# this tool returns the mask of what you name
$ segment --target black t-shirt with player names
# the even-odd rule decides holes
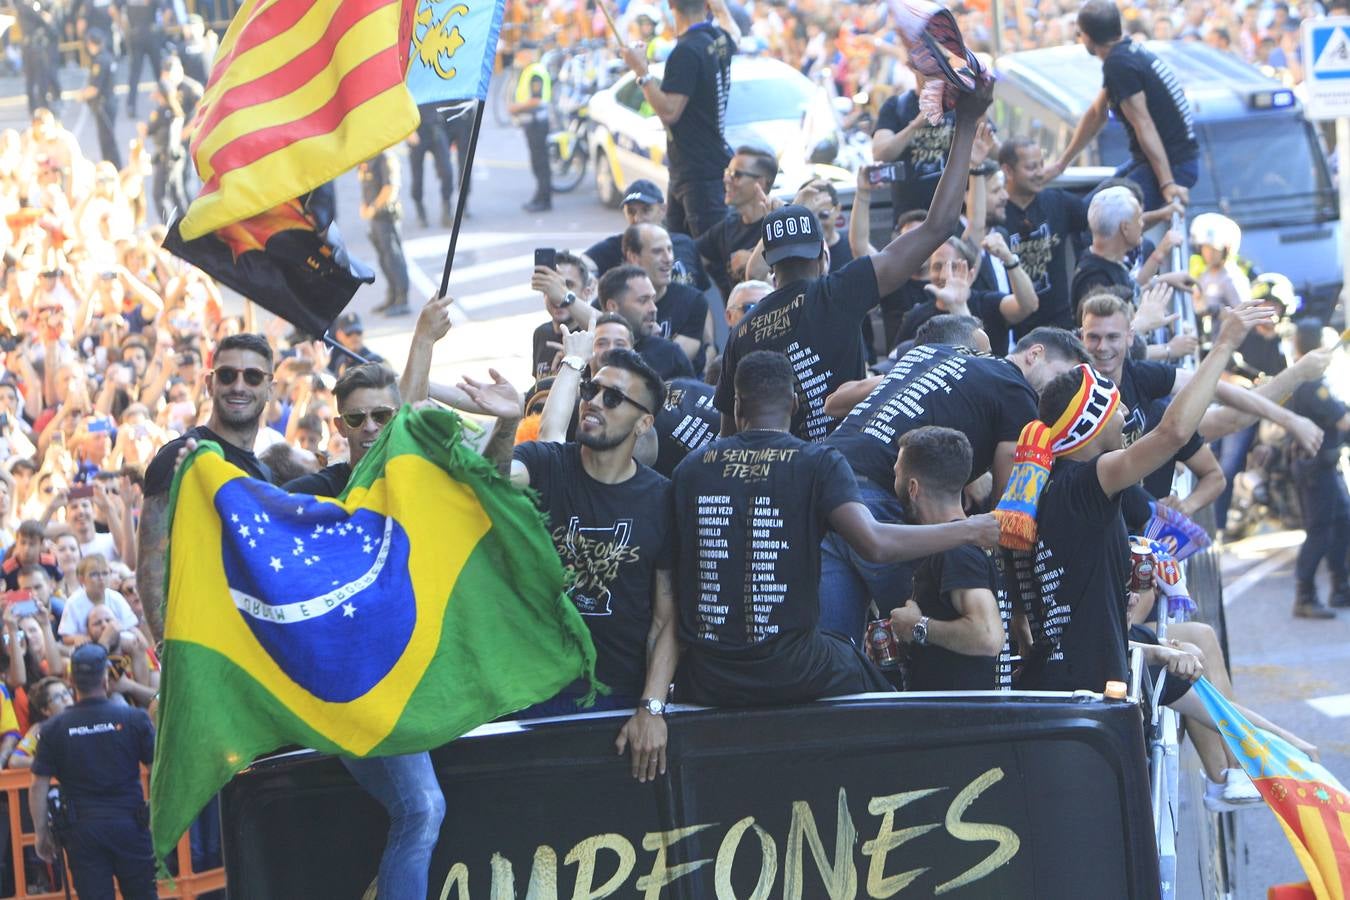
[[[857,258],[838,271],[810,281],[796,281],[765,296],[739,324],[728,341],[723,358],[723,368],[715,396],[715,407],[726,416],[734,415],[735,371],[740,359],[752,351],[765,350],[786,354],[796,375],[799,407],[792,424],[792,433],[805,440],[818,441],[826,437],[835,421],[824,412],[824,400],[843,383],[863,377],[865,362],[860,326],[868,311],[879,303],[875,271],[870,257]]]
[[[518,444],[513,457],[528,469],[530,487],[537,492],[542,510],[547,514],[553,542],[565,567],[572,569],[575,579],[567,591],[590,630],[597,652],[596,676],[618,696],[640,697],[645,683],[647,637],[652,618],[653,580],[657,570],[670,569],[671,524],[670,481],[640,463],[634,476],[619,484],[604,484],[589,477],[583,466],[578,443],[535,442]]]
[[[1072,273],[1068,267],[1068,251],[1076,234],[1087,228],[1086,206],[1082,199],[1057,188],[1046,188],[1039,192],[1025,210],[1009,199],[1005,214],[1009,248],[1017,255],[1039,298],[1038,310],[1013,328],[1018,339],[1036,327],[1044,325],[1071,329],[1075,327],[1070,296]]]
[[[665,65],[661,86],[663,92],[683,95],[689,98],[684,111],[675,125],[667,127],[668,163],[672,184],[720,178],[733,155],[724,135],[726,107],[730,89],[731,58],[736,52],[736,46],[727,32],[712,23],[702,22],[693,26],[680,36]]]
[[[967,306],[970,314],[979,319],[990,342],[990,353],[997,357],[1005,357],[1009,350],[1010,326],[1002,312],[1002,303],[1008,292],[996,291],[971,290]],[[944,313],[935,300],[930,299],[913,308],[903,318],[897,338],[897,343],[914,339],[920,327],[929,320]]]
[[[1033,637],[1033,652],[1024,656],[1024,669],[1017,688],[1031,690],[1103,690],[1107,680],[1126,681],[1126,612],[1129,546],[1119,496],[1107,497],[1096,474],[1098,459],[1084,462],[1063,458],[1055,462],[1037,510],[1038,535],[1034,555],[1015,555],[1019,582],[1035,584],[1034,598],[1023,598]]]
[[[856,473],[891,491],[894,487],[894,467],[902,434],[921,426],[936,425],[955,429],[966,434],[972,446],[972,479],[990,468],[997,444],[1017,440],[1022,428],[1037,415],[1037,396],[1016,366],[1004,360],[975,356],[946,345],[922,345],[905,354],[864,401],[855,406],[826,442],[841,451]]]
[[[713,404],[714,390],[712,386],[693,378],[677,378],[667,383],[665,403],[655,417],[655,427],[659,444],[658,457],[653,467],[660,474],[669,478],[674,469],[688,454],[717,438],[720,428],[720,415]]]
[[[915,132],[905,149],[895,161],[896,179],[892,186],[893,214],[897,217],[908,210],[929,208],[937,185],[943,172],[954,134],[955,112],[948,111],[938,125],[926,124]],[[878,113],[876,128],[899,133],[920,114],[917,92],[909,91],[886,100]]]
[[[968,656],[928,643],[923,646],[910,644],[909,689],[919,691],[978,690],[1006,690],[1011,688],[1009,646],[1007,637],[1011,613],[1010,603],[994,555],[980,547],[962,546],[922,559],[914,571],[914,599],[924,615],[939,621],[953,621],[962,617],[951,597],[953,592],[961,590],[988,590],[996,603],[1005,634],[1003,649],[998,656]]]
[[[828,529],[828,517],[838,506],[857,500],[856,481],[836,450],[776,431],[752,430],[716,441],[688,456],[676,469],[672,480],[676,525],[676,580],[681,642],[687,647],[679,683],[694,702],[734,705],[803,701],[831,695],[886,689],[884,680],[845,638],[817,631],[819,612],[820,543]]]

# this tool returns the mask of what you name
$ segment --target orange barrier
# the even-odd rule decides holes
[[[35,835],[23,828],[24,817],[23,812],[27,809],[28,789],[32,782],[31,771],[24,769],[9,769],[0,772],[0,788],[7,800],[10,835],[9,842],[14,871],[15,893],[5,896],[20,900],[65,900],[65,890],[32,893],[27,890],[28,882],[24,858],[24,848],[33,847],[36,841]],[[159,885],[159,895],[162,900],[194,900],[211,891],[224,890],[225,874],[222,867],[197,873],[192,868],[189,836],[185,835],[175,849],[179,875],[171,882],[162,880]],[[65,874],[68,883],[72,883],[71,898],[77,897],[68,869]],[[143,784],[148,788],[148,774],[143,770],[142,776]]]

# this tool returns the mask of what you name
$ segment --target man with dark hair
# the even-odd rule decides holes
[[[1171,68],[1146,48],[1144,42],[1123,39],[1120,12],[1113,0],[1087,0],[1078,13],[1079,39],[1088,53],[1102,60],[1103,88],[1083,116],[1059,160],[1047,171],[1051,178],[1059,175],[1099,132],[1108,120],[1108,110],[1124,126],[1129,138],[1131,159],[1114,173],[1137,182],[1144,192],[1144,210],[1152,211],[1174,200],[1189,202],[1189,189],[1198,179],[1198,147],[1189,102]]]
[[[1036,416],[1037,394],[1050,380],[1086,359],[1082,346],[1067,331],[1045,328],[1029,333],[1006,359],[982,358],[944,343],[917,346],[902,357],[887,375],[844,386],[835,413],[847,415],[826,443],[840,450],[859,478],[859,497],[880,522],[906,521],[902,497],[895,492],[894,467],[903,433],[930,424],[956,429],[967,436],[972,448],[971,480],[990,471],[994,497],[1000,496],[1011,472],[1017,440],[1024,426]],[[823,549],[822,594],[826,599],[824,614],[827,627],[853,634],[860,632],[869,602],[875,602],[884,615],[910,593],[911,567],[903,564],[877,565],[856,554],[836,534],[827,535]]]
[[[552,373],[557,348],[549,345],[559,343],[561,339],[561,326],[578,327],[575,314],[578,303],[589,305],[594,295],[595,282],[588,267],[580,257],[564,249],[556,253],[554,268],[536,267],[531,278],[531,289],[541,293],[550,318],[535,329],[532,336],[532,357],[534,378],[542,378]]]
[[[58,860],[57,837],[64,846],[76,891],[83,897],[112,897],[114,876],[121,895],[128,900],[152,900],[157,897],[156,864],[149,828],[149,815],[141,785],[140,766],[153,763],[155,730],[146,711],[108,698],[109,659],[107,650],[97,641],[76,648],[69,663],[78,702],[45,723],[32,767],[34,778],[28,794],[38,856],[49,863]],[[53,777],[59,781],[64,812],[55,835],[50,821],[49,792]]]
[[[786,433],[797,401],[792,366],[782,354],[755,350],[737,367],[735,412],[738,430],[689,456],[676,468],[673,481],[680,631],[686,649],[679,682],[694,702],[721,705],[799,702],[835,695],[889,690],[889,685],[846,636],[820,629],[819,547],[826,530],[833,528],[870,560],[892,561],[915,557],[979,539],[994,540],[988,518],[926,527],[879,525],[857,498],[854,479],[841,455],[831,447],[808,443]]]
[[[990,343],[981,321],[973,316],[946,313],[936,316],[928,320],[919,328],[914,337],[914,346],[941,344],[950,346],[968,348],[982,354],[988,354],[990,350]]]
[[[915,567],[913,597],[891,613],[891,628],[897,639],[909,645],[908,689],[918,691],[986,690],[1011,688],[1011,676],[1007,630],[1011,612],[994,556],[979,547],[959,546],[924,558]],[[936,426],[923,426],[902,435],[896,469],[896,485],[912,520],[924,526],[965,520],[963,491],[971,473],[971,450],[969,441],[960,431]]]
[[[383,362],[384,358],[368,348],[364,343],[364,327],[361,317],[355,312],[345,312],[336,319],[331,328],[333,337],[336,342],[351,353],[333,352],[327,369],[335,376],[341,376],[347,369],[360,364],[359,357],[366,362],[373,363]]]
[[[666,220],[667,208],[665,195],[655,183],[646,179],[639,179],[628,184],[622,199],[622,210],[628,226],[647,223],[661,225]],[[676,282],[689,285],[701,292],[707,290],[711,283],[703,267],[695,241],[687,234],[674,230],[670,235],[675,258],[673,277]],[[586,249],[585,254],[595,265],[600,277],[610,269],[623,264],[622,236],[621,232],[605,238]]]
[[[707,270],[723,298],[728,298],[734,285],[747,279],[746,269],[751,253],[761,236],[763,219],[770,209],[769,196],[778,172],[778,162],[774,155],[755,146],[742,146],[737,148],[723,176],[724,199],[729,209],[727,216],[706,230],[697,241],[698,251]]]
[[[620,314],[627,322],[636,338],[635,351],[664,379],[694,375],[689,358],[675,343],[660,336],[657,315],[656,292],[648,275],[643,269],[632,265],[624,265],[607,272],[600,280],[598,295],[601,311]],[[587,320],[578,325],[589,325],[595,311],[578,309],[578,320],[584,314]]]
[[[18,578],[20,573],[26,566],[41,566],[51,578],[53,584],[60,584],[64,577],[54,555],[44,551],[45,531],[43,524],[35,520],[25,520],[20,523],[16,533],[15,541],[0,567],[0,573],[4,576],[5,590],[19,590]]]
[[[1002,143],[997,158],[1006,180],[1008,198],[1005,204],[1004,224],[1008,233],[1008,245],[1035,289],[1039,300],[1037,310],[1013,328],[1018,337],[1043,324],[1067,329],[1075,326],[1069,292],[1072,276],[1069,266],[1069,250],[1074,236],[1088,228],[1087,205],[1082,199],[1062,189],[1045,187],[1055,177],[1045,168],[1043,151],[1039,143],[1029,138],[1014,138]]]
[[[578,384],[585,359],[565,360],[550,391],[551,396],[581,389],[577,442],[532,441],[516,445],[511,470],[512,483],[533,488],[550,523],[554,543],[565,566],[577,574],[567,593],[590,629],[597,651],[596,677],[613,691],[596,701],[596,709],[636,708],[615,742],[621,754],[632,743],[632,773],[643,782],[665,771],[666,728],[663,713],[677,658],[671,550],[671,514],[669,481],[632,457],[639,438],[651,430],[665,393],[660,377],[636,352],[616,348],[607,354],[604,366],[588,381]],[[577,683],[528,713],[543,715],[572,713],[585,688]]]
[[[163,576],[168,537],[168,495],[180,453],[200,440],[212,440],[221,447],[226,460],[252,477],[271,482],[271,472],[256,457],[253,450],[261,420],[271,398],[273,353],[267,339],[260,334],[242,333],[227,336],[218,344],[205,385],[213,405],[206,425],[190,428],[183,436],[165,444],[146,468],[143,505],[139,528],[137,570],[146,619],[156,640],[162,639]]]
[[[1196,430],[1214,394],[1222,372],[1252,325],[1269,318],[1269,311],[1246,303],[1226,318],[1211,351],[1165,411],[1159,424],[1126,448],[1122,435],[1125,422],[1117,386],[1085,364],[1057,377],[1043,389],[1038,418],[1049,428],[1055,460],[1035,509],[1036,537],[1032,551],[1016,554],[1013,577],[1031,629],[1032,645],[1023,651],[1023,669],[1017,687],[1030,690],[1102,690],[1108,680],[1127,681],[1126,628],[1129,547],[1121,506],[1121,493],[1171,460]]]
[[[824,410],[824,400],[840,385],[863,375],[864,355],[860,336],[861,322],[882,297],[900,287],[951,233],[958,220],[974,132],[993,95],[989,87],[962,96],[958,102],[956,132],[948,168],[938,186],[929,215],[922,224],[893,240],[880,252],[856,258],[839,271],[828,275],[828,255],[818,217],[800,205],[788,205],[765,216],[763,230],[763,255],[771,269],[775,291],[762,299],[730,336],[723,357],[723,367],[716,396],[724,437],[735,433],[734,398],[735,371],[740,358],[757,349],[786,353],[796,372],[799,401],[792,425],[794,435],[814,442],[825,438],[834,424]]]
[[[930,123],[927,116],[920,114],[919,96],[928,78],[910,65],[916,83],[913,89],[890,97],[880,106],[872,139],[872,159],[878,163],[890,163],[896,168],[891,186],[893,218],[909,211],[926,209],[931,205],[940,177],[945,170],[955,134],[955,113],[947,110],[937,124]]]
[[[674,256],[671,236],[658,224],[643,223],[630,226],[623,234],[622,247],[625,263],[641,267],[647,274],[655,290],[659,335],[675,342],[697,369],[701,369],[705,345],[712,339],[712,325],[706,298],[692,287],[673,281]]]
[[[1347,551],[1350,547],[1350,498],[1339,466],[1342,448],[1350,428],[1350,413],[1342,401],[1331,393],[1323,377],[1298,385],[1288,403],[1291,410],[1312,420],[1325,431],[1326,439],[1317,453],[1298,457],[1293,464],[1306,537],[1300,548],[1296,562],[1296,594],[1293,615],[1302,618],[1331,618],[1335,613],[1319,599],[1315,580],[1318,567],[1325,557],[1331,578],[1330,607],[1350,608],[1350,581],[1347,574]],[[1323,322],[1313,319],[1299,323],[1295,336],[1295,360],[1322,347]]]
[[[725,115],[730,86],[731,59],[742,35],[724,0],[674,0],[672,7],[678,39],[666,63],[659,86],[648,70],[647,46],[641,43],[622,48],[623,59],[634,73],[646,103],[666,127],[671,203],[667,218],[670,229],[696,238],[726,215],[720,178],[732,155],[725,138]],[[715,22],[706,21],[710,10]]]

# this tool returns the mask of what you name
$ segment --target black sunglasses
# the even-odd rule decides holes
[[[246,384],[253,387],[259,386],[272,377],[272,373],[253,367],[241,369],[229,366],[218,366],[213,371],[215,378],[223,385],[232,385],[242,375]]]
[[[342,420],[349,428],[355,430],[363,427],[368,417],[381,427],[387,424],[393,417],[395,410],[387,407],[381,407],[366,411],[356,411],[339,414]]]
[[[645,413],[653,414],[646,406],[628,396],[616,388],[608,386],[603,386],[593,381],[588,381],[581,384],[579,391],[581,398],[587,402],[591,402],[603,391],[602,403],[604,408],[612,410],[617,408],[624,402],[628,402]]]

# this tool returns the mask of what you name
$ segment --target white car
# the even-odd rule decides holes
[[[774,194],[790,196],[810,177],[823,175],[841,184],[853,184],[853,175],[834,165],[844,142],[828,91],[785,63],[771,58],[740,55],[733,58],[726,121],[726,140],[732,149],[747,144],[770,150],[778,157],[780,168]],[[594,94],[588,108],[593,127],[590,149],[599,199],[608,206],[618,207],[629,183],[646,178],[667,189],[669,175],[666,163],[667,130],[647,104],[631,72],[610,87]],[[651,72],[659,81],[663,66],[654,64]],[[855,162],[839,159],[839,166]]]

